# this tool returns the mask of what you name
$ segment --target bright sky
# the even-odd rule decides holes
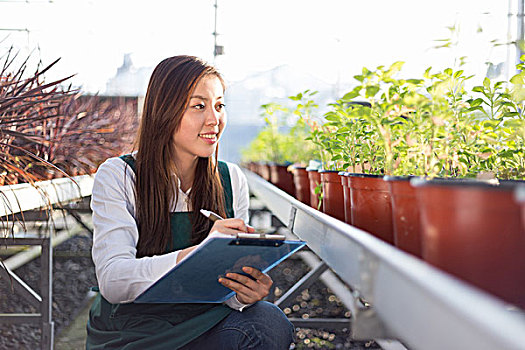
[[[498,63],[507,60],[508,51],[505,46],[493,47],[489,42],[494,39],[504,42],[508,40],[508,2],[500,0],[323,0],[218,0],[218,43],[224,45],[226,54],[217,58],[216,64],[230,82],[239,80],[253,73],[284,64],[309,73],[333,85],[337,80],[348,81],[365,66],[372,68],[381,64],[387,65],[399,60],[406,61],[405,75],[420,75],[427,66],[442,68],[454,65],[454,57],[468,56],[466,71],[483,75],[486,70],[485,62]],[[0,45],[0,56],[11,43],[23,51],[39,46],[44,64],[62,56],[62,60],[54,72],[58,77],[78,73],[73,82],[90,92],[104,91],[106,81],[114,75],[121,64],[125,53],[131,53],[135,67],[154,66],[163,58],[178,54],[192,54],[213,62],[214,0],[150,0],[146,1],[118,0],[101,0],[7,1],[0,0],[0,28],[28,29],[29,33],[0,31],[0,40],[9,35]],[[452,37],[446,27],[459,24],[459,45],[453,49],[433,50],[434,40]],[[515,21],[511,26],[511,39],[515,39]],[[510,60],[514,60],[514,51],[510,51]]]

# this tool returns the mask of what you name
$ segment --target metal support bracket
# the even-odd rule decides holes
[[[41,349],[45,350],[49,350],[53,349],[54,339],[54,324],[52,320],[52,244],[51,246],[52,232],[48,237],[41,239],[30,239],[18,238],[0,239],[0,244],[4,245],[8,244],[23,245],[41,245],[42,249],[41,258],[41,280],[40,284],[41,290],[41,295],[39,295],[21,279],[5,265],[0,265],[0,276],[8,283],[12,283],[13,289],[28,302],[40,311],[40,313],[20,314],[0,314],[0,323],[35,323],[40,324],[41,330]]]
[[[93,231],[90,227],[85,224],[80,216],[76,211],[76,210],[68,208],[64,208],[65,211],[74,218],[76,222],[80,224],[80,225],[92,235],[93,235]]]
[[[292,300],[305,289],[311,286],[314,282],[318,280],[321,274],[325,272],[329,268],[324,262],[320,262],[317,266],[310,271],[304,276],[295,284],[280,298],[275,302],[275,305],[280,307],[286,304]]]

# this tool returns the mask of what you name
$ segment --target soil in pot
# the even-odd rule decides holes
[[[293,174],[287,171],[288,165],[274,164],[270,164],[270,180],[275,186],[289,194],[295,198],[295,187],[294,183]]]
[[[520,217],[520,208],[513,197],[514,186],[508,182],[495,186],[478,181],[438,180],[426,181],[411,181],[416,187],[416,192],[421,211],[422,237],[422,253],[424,260],[509,302],[525,309],[525,234]]]
[[[383,180],[383,176],[363,174],[349,174],[348,180],[350,185],[351,205],[351,218],[353,225],[364,230],[389,243],[394,244],[393,236],[392,211],[390,193],[387,183]]]
[[[320,170],[319,173],[320,174],[323,191],[323,212],[333,217],[342,221],[345,221],[344,207],[343,188],[340,176],[337,171]]]
[[[396,177],[386,176],[384,178],[388,185],[391,195],[393,234],[395,246],[404,251],[421,258],[421,234],[419,209],[417,202],[415,188],[411,186],[409,177]]]
[[[310,189],[309,184],[308,173],[305,167],[295,167],[295,165],[292,169],[293,179],[295,190],[296,198],[303,203],[310,205]]]

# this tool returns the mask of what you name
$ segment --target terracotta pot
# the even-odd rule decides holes
[[[351,201],[351,218],[353,225],[364,230],[385,241],[392,244],[394,243],[393,236],[392,213],[390,193],[387,183],[383,179],[383,177],[378,175],[358,174],[349,174],[349,178]]]
[[[314,208],[315,209],[321,209],[323,208],[319,208],[319,195],[315,193],[315,190],[317,186],[321,183],[321,180],[320,175],[317,169],[312,169],[308,168],[305,170],[307,170],[309,182],[310,202],[310,206]]]
[[[502,182],[497,186],[474,180],[448,180],[444,179],[427,181],[415,178],[411,183],[416,186],[416,193],[421,212],[422,236],[422,255],[426,261],[509,302],[525,308],[525,232],[520,219],[520,208],[512,196],[517,182]]]
[[[308,173],[305,167],[297,167],[295,166],[292,168],[293,180],[295,187],[296,198],[303,203],[310,205],[310,189],[309,184]]]
[[[258,173],[261,177],[267,181],[270,181],[270,168],[268,164],[266,163],[260,162],[258,165]]]
[[[410,177],[399,177],[385,176],[384,179],[388,184],[391,195],[392,217],[394,242],[395,246],[404,251],[421,258],[421,234],[419,209],[417,202],[415,188],[410,185]]]
[[[295,187],[293,178],[293,174],[287,171],[288,165],[284,165],[272,163],[270,166],[270,180],[275,186],[289,194],[295,198]]]
[[[351,199],[349,182],[348,175],[350,173],[344,172],[339,172],[343,189],[343,193],[344,211],[345,222],[351,225],[352,225],[351,214]]]
[[[257,173],[257,163],[253,162],[249,162],[247,166],[249,171],[256,173]]]
[[[345,221],[344,208],[343,188],[342,186],[341,177],[338,173],[338,171],[321,170],[319,173],[320,174],[323,191],[323,212],[342,221]]]

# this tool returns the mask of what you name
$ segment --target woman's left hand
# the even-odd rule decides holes
[[[244,304],[251,304],[261,300],[269,294],[273,282],[269,275],[263,273],[259,270],[251,267],[243,267],[242,270],[254,278],[255,280],[251,279],[250,277],[235,273],[227,273],[225,278],[220,278],[219,282],[226,287],[236,292],[238,301]]]

